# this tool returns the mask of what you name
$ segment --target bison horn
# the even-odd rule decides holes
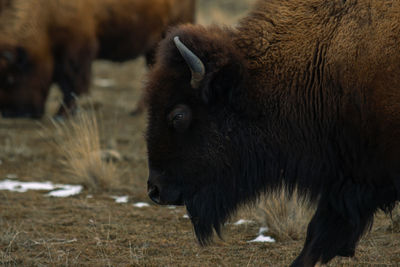
[[[191,51],[180,41],[178,36],[174,36],[174,42],[177,48],[184,59],[188,65],[190,69],[192,74],[191,83],[192,88],[198,88],[205,75],[205,69],[204,65],[200,59]]]

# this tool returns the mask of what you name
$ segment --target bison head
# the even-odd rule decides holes
[[[172,31],[160,45],[155,65],[149,76],[146,93],[149,109],[147,138],[149,169],[148,190],[149,197],[158,204],[186,205],[200,243],[205,244],[210,240],[214,228],[219,235],[221,226],[238,205],[252,198],[256,190],[252,181],[254,166],[249,166],[256,163],[257,145],[247,141],[250,135],[257,135],[257,129],[248,126],[246,114],[242,112],[245,107],[241,100],[246,79],[245,63],[238,49],[233,43],[233,32],[213,27],[208,29],[198,26],[184,26]]]
[[[39,118],[43,115],[46,97],[48,92],[49,84],[52,73],[50,64],[45,58],[39,61],[41,66],[37,66],[36,60],[32,53],[28,53],[26,49],[20,46],[2,45],[0,48],[0,112],[5,117],[28,117]]]

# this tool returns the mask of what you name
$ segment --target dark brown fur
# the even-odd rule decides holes
[[[11,1],[13,0],[0,0],[0,13],[5,9],[9,8],[11,5]]]
[[[41,117],[44,111],[44,105],[51,83],[58,83],[64,95],[64,107],[71,108],[74,104],[75,97],[88,91],[92,61],[97,58],[115,61],[123,61],[135,58],[140,55],[146,55],[147,63],[151,64],[153,60],[153,52],[157,44],[162,38],[168,27],[181,23],[194,21],[194,10],[195,0],[65,0],[52,1],[38,0],[14,0],[11,7],[3,11],[0,22],[0,110],[6,115]],[[60,109],[59,115],[63,113],[65,109]],[[23,52],[19,56],[15,50]]]
[[[309,225],[305,246],[292,266],[313,266],[318,262],[326,263],[336,256],[353,256],[359,239],[372,223],[374,214],[379,208],[389,212],[400,198],[400,1],[361,0],[335,1],[311,0],[260,0],[254,10],[234,28],[205,27],[188,25],[174,29],[161,44],[154,69],[150,74],[147,89],[149,116],[147,135],[150,174],[149,179],[149,192],[152,199],[161,204],[185,204],[191,217],[197,237],[202,244],[209,242],[214,227],[218,234],[221,226],[238,206],[255,199],[263,192],[270,192],[286,186],[290,191],[297,187],[304,197],[319,204],[317,210]],[[190,87],[191,72],[172,41],[174,36],[179,36],[180,40],[204,62],[206,74],[197,90]],[[176,131],[175,126],[183,123],[185,131]],[[183,105],[186,113],[179,114]]]

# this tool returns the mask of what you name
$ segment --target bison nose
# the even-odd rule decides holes
[[[160,196],[160,192],[159,188],[156,185],[152,184],[149,180],[148,185],[148,195],[151,200],[157,204],[161,204]]]

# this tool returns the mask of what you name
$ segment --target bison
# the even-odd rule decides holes
[[[194,21],[195,0],[62,0],[56,1],[34,0],[8,0],[9,8],[5,8],[0,19],[0,112],[5,116],[26,116],[38,118],[43,115],[47,94],[52,83],[58,84],[63,94],[64,105],[59,109],[59,114],[63,114],[66,109],[73,107],[76,96],[88,91],[92,63],[95,58],[110,60],[119,62],[135,58],[140,55],[146,55],[147,63],[151,64],[153,60],[153,52],[157,44],[165,34],[168,27],[175,25]]]
[[[146,135],[149,168],[148,195],[157,204],[185,205],[199,242],[204,245],[210,242],[214,230],[219,234],[224,223],[240,205],[257,200],[260,195],[284,188],[291,192],[296,189],[305,198],[318,206],[308,228],[304,247],[291,266],[314,266],[317,262],[326,263],[336,256],[353,257],[358,240],[372,225],[374,214],[379,208],[390,213],[400,197],[400,1],[357,0],[259,0],[252,11],[234,27],[203,26],[183,25],[172,30],[160,44],[155,64],[148,77],[146,96],[148,107],[148,123]]]

